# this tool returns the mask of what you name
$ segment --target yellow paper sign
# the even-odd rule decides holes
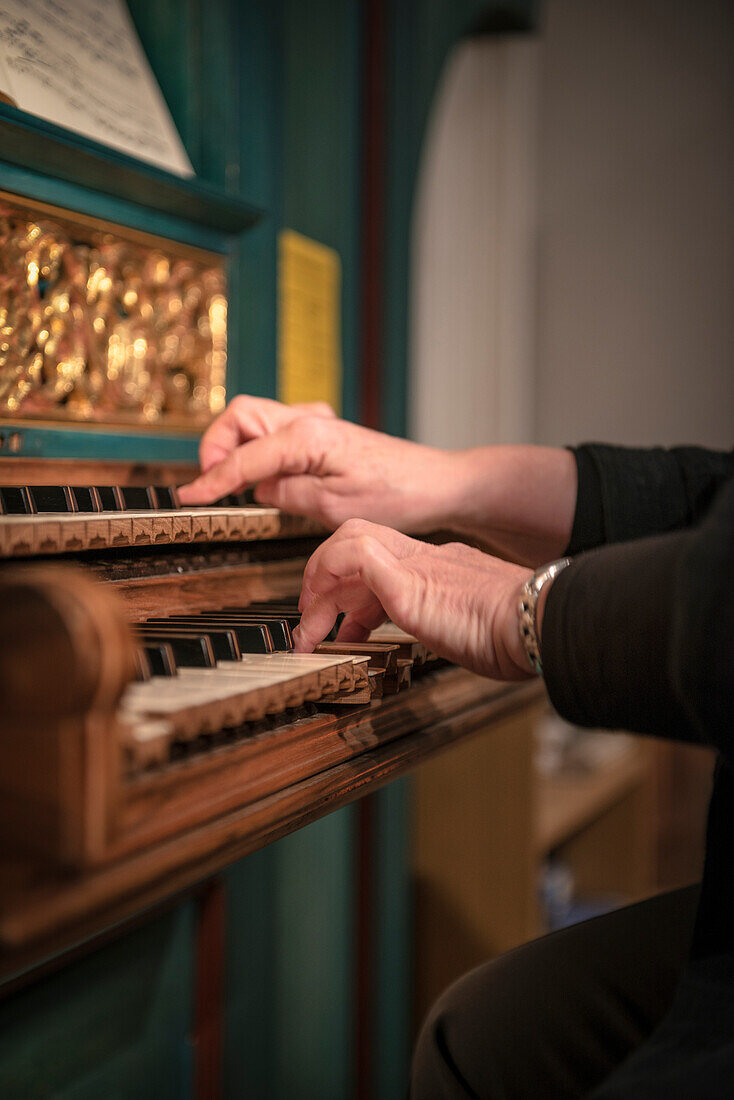
[[[341,410],[342,370],[340,343],[340,313],[341,267],[338,252],[290,230],[284,230],[279,236],[279,272],[278,390],[280,399],[287,404],[320,400],[328,402],[338,414]]]

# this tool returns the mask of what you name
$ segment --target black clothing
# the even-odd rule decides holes
[[[669,1008],[687,956],[695,916],[698,888],[690,886],[538,938],[476,968],[451,986],[434,1005],[423,1028],[414,1057],[412,1093],[418,1100],[447,1100],[459,1097],[509,1100],[581,1100],[646,1039]]]
[[[569,553],[581,555],[554,580],[547,599],[542,629],[542,657],[546,684],[553,705],[563,717],[578,725],[621,729],[714,746],[720,753],[709,815],[705,867],[690,957],[668,1013],[633,1053],[634,1042],[618,1051],[618,1066],[593,1093],[594,1100],[621,1098],[698,1100],[734,1098],[734,588],[734,454],[687,447],[645,450],[588,445],[575,449],[579,486]],[[527,1091],[474,1090],[465,1083],[475,1066],[461,1066],[443,1031],[440,1043],[434,1027],[433,1042],[445,1076],[450,1068],[453,1085],[416,1092],[416,1097],[552,1097],[552,1088],[544,1089],[520,1051],[519,1080],[536,1081]],[[636,1012],[634,963],[618,973],[617,996],[630,996],[630,1012]],[[484,1030],[486,1059],[492,1061],[492,1026],[502,1014],[501,1002],[474,1026]],[[497,974],[494,962],[451,987],[456,1000],[464,981],[479,983],[478,973]],[[431,1015],[419,1045],[415,1070],[431,1045]],[[649,1010],[639,1021],[637,1042],[647,1035],[657,1020]],[[541,1028],[550,1023],[539,1002],[527,1009]],[[604,917],[595,928],[613,938],[612,917]],[[555,1047],[546,1051],[546,1062],[565,1053]],[[639,928],[635,935],[648,945],[651,935]],[[562,941],[547,937],[543,951]],[[441,1076],[434,1056],[434,1081]],[[655,911],[641,909],[637,920]],[[473,1052],[481,1058],[482,1043]]]
[[[617,1097],[734,1097],[734,588],[734,455],[689,448],[645,451],[589,446],[578,449],[579,494],[571,550],[587,549],[603,540],[615,544],[584,554],[556,578],[547,598],[542,635],[544,674],[551,701],[562,716],[579,725],[600,725],[711,745],[720,752],[708,822],[704,875],[691,955],[670,1012],[646,1043],[594,1094],[599,1100]],[[670,533],[621,543],[651,531],[653,527]]]

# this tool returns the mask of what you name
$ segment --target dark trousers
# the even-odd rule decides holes
[[[415,1051],[410,1095],[413,1100],[446,1100],[465,1097],[486,1100],[548,1100],[584,1097],[609,1076],[647,1038],[668,1009],[688,954],[699,890],[697,886],[668,893],[542,937],[473,970],[453,984],[434,1005],[422,1029]]]

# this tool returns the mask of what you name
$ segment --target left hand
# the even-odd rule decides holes
[[[364,520],[348,520],[314,552],[306,567],[300,604],[302,619],[294,637],[297,651],[310,652],[330,631],[339,613],[346,613],[338,636],[341,641],[361,641],[388,617],[400,628],[413,635],[435,653],[480,674],[497,679],[516,680],[532,677],[518,629],[517,604],[521,588],[533,571],[496,558],[460,543],[434,546]]]

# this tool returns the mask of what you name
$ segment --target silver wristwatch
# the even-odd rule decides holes
[[[518,608],[520,634],[530,666],[540,677],[543,673],[543,669],[537,632],[536,613],[538,598],[543,587],[552,580],[567,566],[571,563],[571,558],[565,557],[538,568],[522,588]]]

